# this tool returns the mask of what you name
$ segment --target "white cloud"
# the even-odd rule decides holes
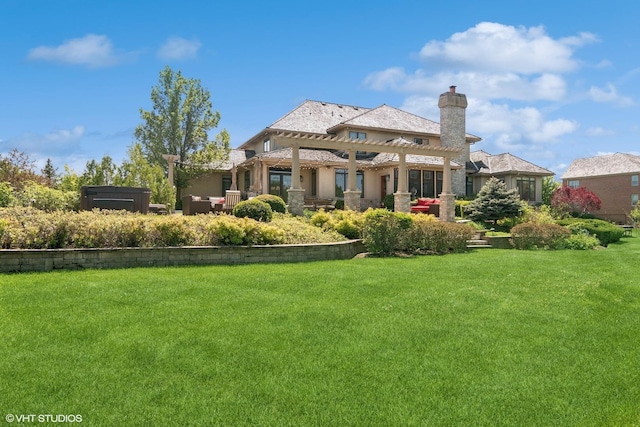
[[[559,73],[572,71],[579,67],[579,62],[573,58],[574,49],[596,41],[596,37],[589,33],[582,33],[576,36],[555,40],[547,35],[543,27],[516,27],[490,22],[482,22],[464,32],[455,33],[447,41],[429,41],[420,52],[420,58],[431,63],[437,63],[447,67],[456,67],[460,69],[486,70],[493,72],[513,72],[521,74],[552,73]]]
[[[588,136],[595,137],[610,136],[615,135],[615,132],[611,130],[607,130],[601,127],[593,127],[588,129],[587,129],[585,133]]]
[[[83,136],[85,132],[85,127],[80,125],[76,126],[69,130],[57,130],[49,133],[44,136],[44,138],[46,141],[62,143],[69,142],[77,140]]]
[[[161,46],[158,52],[158,57],[164,60],[182,60],[195,58],[202,44],[197,40],[189,40],[178,37],[171,37]]]
[[[88,34],[85,37],[68,40],[62,44],[54,47],[42,46],[31,49],[28,55],[28,59],[50,61],[67,64],[82,65],[92,68],[96,68],[112,66],[118,64],[125,57],[118,55],[115,51],[112,43],[107,36],[103,35]]]
[[[634,105],[633,99],[620,95],[617,90],[617,89],[614,85],[609,83],[605,88],[601,88],[593,86],[589,89],[589,95],[592,100],[596,102],[607,103],[611,103],[622,107],[626,107]]]

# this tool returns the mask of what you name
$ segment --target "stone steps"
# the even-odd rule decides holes
[[[487,240],[481,239],[471,239],[467,241],[467,248],[492,248],[492,247]]]

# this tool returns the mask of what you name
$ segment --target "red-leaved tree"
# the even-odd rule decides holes
[[[578,216],[596,211],[601,208],[601,200],[596,194],[590,191],[585,187],[574,188],[564,185],[554,191],[551,200],[551,206],[554,211],[561,215],[565,215],[569,214]]]

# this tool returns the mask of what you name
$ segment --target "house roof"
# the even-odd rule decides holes
[[[390,106],[384,104],[376,108],[362,112],[354,117],[343,121],[327,129],[328,133],[344,127],[365,127],[396,131],[400,132],[425,133],[439,135],[440,131],[440,125],[435,122]]]
[[[300,105],[268,126],[262,131],[240,146],[241,149],[250,142],[271,132],[278,131],[307,133],[324,135],[335,132],[343,128],[368,128],[417,134],[440,135],[440,124],[413,114],[384,104],[374,109],[362,107],[318,101],[307,100]],[[480,142],[481,138],[470,134],[466,134],[467,142]]]
[[[348,156],[342,157],[339,152],[335,152],[330,150],[316,149],[305,149],[301,148],[299,151],[300,164],[344,165],[346,167],[348,164]],[[376,167],[385,166],[389,164],[397,164],[399,160],[398,154],[390,153],[380,153],[370,158],[360,159],[356,160],[359,167]],[[284,164],[288,165],[292,157],[292,148],[284,148],[264,153],[258,154],[254,158],[271,163],[278,163],[278,161],[286,161]],[[414,155],[406,155],[406,161],[407,165],[422,167],[435,166],[443,166],[443,159],[439,157]],[[453,168],[460,167],[456,162],[450,162]]]
[[[524,173],[536,175],[554,176],[553,172],[522,159],[509,153],[505,153],[497,155],[492,155],[482,150],[478,150],[470,153],[470,161],[467,166],[470,171],[480,174],[489,175],[501,175],[517,173]]]
[[[587,177],[622,174],[636,173],[640,173],[640,156],[624,153],[617,153],[613,154],[597,156],[593,157],[576,159],[572,162],[563,175],[561,179],[583,178]]]
[[[347,121],[369,110],[368,108],[323,102],[307,100],[305,102],[266,128],[269,129],[311,133],[326,134],[328,129],[333,127],[342,122]]]

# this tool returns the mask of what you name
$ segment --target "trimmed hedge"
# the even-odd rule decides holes
[[[443,254],[455,252],[462,252],[467,250],[467,241],[472,238],[474,232],[473,228],[466,224],[444,222],[438,221],[433,215],[414,215],[406,213],[392,212],[385,209],[371,209],[364,214],[363,242],[370,253],[378,255],[392,255],[397,253],[418,254]]]
[[[273,210],[269,204],[257,198],[252,199],[239,202],[233,209],[233,215],[237,217],[245,217],[253,219],[257,221],[267,222],[271,221],[273,214]]]
[[[280,197],[276,195],[268,194],[262,194],[255,197],[257,199],[269,204],[273,212],[286,213],[287,207],[285,201]]]
[[[623,237],[624,231],[616,225],[607,221],[599,219],[573,218],[568,218],[556,221],[557,224],[571,228],[573,230],[581,229],[596,237],[599,240],[601,245],[606,247],[608,244],[618,242]]]
[[[557,224],[537,223],[530,222],[517,225],[511,229],[512,243],[516,249],[560,249],[565,247],[565,241],[571,236],[571,231],[567,228]]]
[[[0,248],[5,249],[109,248],[118,247],[210,246],[243,245],[326,243],[348,240],[339,234],[315,227],[301,219],[280,214],[269,224],[248,218],[212,214],[191,216],[171,215],[147,215],[122,211],[101,210],[74,212],[46,212],[31,208],[0,208]]]

